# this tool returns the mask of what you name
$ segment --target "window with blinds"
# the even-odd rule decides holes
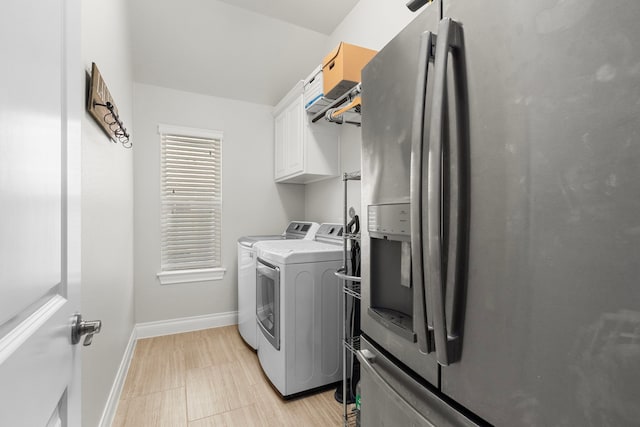
[[[218,132],[160,126],[161,148],[161,270],[165,272],[208,269],[221,267],[221,155],[222,133]]]

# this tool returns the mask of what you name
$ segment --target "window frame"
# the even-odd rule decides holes
[[[222,218],[223,204],[222,183],[223,181],[222,166],[224,134],[220,131],[186,127],[162,124],[158,124],[158,128],[160,155],[160,203],[159,210],[161,229],[159,233],[161,243],[160,252],[160,270],[157,275],[161,285],[222,280],[226,271],[223,261],[222,246]],[[163,236],[162,225],[163,221],[162,219],[164,204],[164,193],[162,189],[162,178],[164,173],[162,161],[163,155],[163,135],[173,135],[183,137],[190,137],[214,139],[219,141],[220,162],[219,167],[220,195],[218,205],[220,211],[218,228],[220,229],[220,234],[218,238],[220,261],[220,265],[210,268],[201,268],[174,270],[163,270],[162,259],[162,244]]]

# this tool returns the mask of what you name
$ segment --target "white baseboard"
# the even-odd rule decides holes
[[[136,325],[137,338],[139,339],[188,332],[205,329],[232,325],[237,324],[237,319],[238,315],[237,311],[198,316],[150,322],[140,323]]]
[[[112,425],[116,412],[121,393],[124,385],[137,340],[137,334],[136,327],[134,327],[131,333],[128,343],[126,347],[118,370],[111,389],[101,418],[99,423],[99,427],[109,427]]]

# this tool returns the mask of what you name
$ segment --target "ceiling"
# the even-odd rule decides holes
[[[352,9],[359,0],[324,0],[320,1],[302,0],[220,0],[226,3],[305,28],[322,33],[329,36],[337,26]]]
[[[306,77],[322,60],[331,47],[327,46],[328,36],[351,10],[359,0],[131,0],[131,26],[134,81],[143,83],[186,91],[270,105],[275,105],[297,81]]]

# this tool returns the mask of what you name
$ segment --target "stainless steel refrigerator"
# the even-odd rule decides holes
[[[361,413],[363,426],[453,425],[540,426],[623,426],[640,424],[640,24],[640,1],[597,2],[593,0],[483,1],[445,0],[428,4],[410,24],[372,59],[363,71],[362,158],[362,286]]]

